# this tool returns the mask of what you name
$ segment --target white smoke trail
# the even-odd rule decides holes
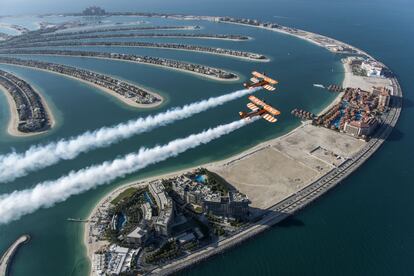
[[[218,126],[187,137],[174,140],[162,146],[156,146],[152,148],[141,148],[138,152],[129,154],[123,157],[97,165],[91,166],[69,174],[54,181],[48,181],[38,184],[33,188],[14,192],[0,196],[0,225],[17,219],[26,214],[32,213],[41,208],[51,207],[56,203],[64,201],[71,196],[87,191],[100,185],[107,184],[118,178],[137,171],[151,165],[182,153],[187,150],[209,142],[240,128],[254,120],[246,120],[242,119],[228,124]]]
[[[45,168],[57,163],[62,160],[70,160],[75,158],[80,154],[98,148],[105,147],[137,134],[149,131],[157,127],[164,126],[173,122],[193,116],[195,114],[200,113],[216,106],[222,105],[228,102],[252,93],[260,89],[259,87],[254,89],[245,89],[221,96],[211,98],[194,103],[170,109],[165,112],[143,118],[140,118],[116,125],[112,127],[105,127],[67,139],[65,139],[45,145],[37,145],[30,147],[25,153],[18,153],[14,152],[0,156],[0,182],[9,182],[26,175],[33,171]]]

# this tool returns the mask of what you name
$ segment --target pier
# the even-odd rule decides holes
[[[88,219],[74,218],[67,218],[67,221],[72,222],[76,222],[85,223],[90,221]]]
[[[17,239],[5,252],[2,256],[0,260],[0,275],[3,276],[7,276],[9,271],[10,266],[12,262],[13,258],[17,251],[19,247],[30,240],[30,236],[28,235],[23,235]]]

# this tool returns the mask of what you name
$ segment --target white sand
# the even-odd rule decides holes
[[[19,137],[25,137],[37,135],[44,133],[53,128],[56,124],[54,116],[51,110],[43,96],[37,91],[35,92],[38,94],[45,109],[49,120],[50,128],[43,131],[37,132],[26,133],[18,130],[19,118],[16,105],[14,100],[6,89],[0,85],[0,89],[6,96],[10,111],[10,118],[7,129],[8,134],[12,136]]]
[[[68,78],[76,80],[92,86],[98,89],[115,97],[122,102],[130,106],[138,108],[152,108],[160,105],[163,103],[164,99],[162,96],[154,92],[147,92],[155,96],[160,99],[161,99],[161,101],[151,104],[140,104],[130,99],[126,98],[119,94],[107,88],[101,86],[89,81],[81,79],[68,75],[44,69],[27,66],[21,65],[11,64],[11,65],[25,68],[29,68],[59,75]],[[133,86],[137,86],[135,85],[134,85],[124,81],[124,82],[129,84]]]

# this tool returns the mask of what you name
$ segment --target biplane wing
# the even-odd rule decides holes
[[[261,117],[271,123],[274,123],[278,120],[275,118],[271,115],[267,113],[265,113],[261,115]]]
[[[252,95],[248,97],[249,100],[255,104],[258,105],[262,107],[266,105],[266,103]]]
[[[274,86],[268,85],[264,85],[263,88],[270,91],[273,91],[277,88],[272,87]]]
[[[280,115],[281,113],[280,111],[267,104],[263,101],[251,95],[248,98],[251,102],[247,104],[247,107],[252,111],[248,113],[243,112],[239,112],[241,118],[245,118],[249,119],[256,116],[260,116],[264,119],[271,123],[275,123],[277,120],[274,116]]]
[[[255,111],[259,110],[259,107],[255,105],[252,103],[248,103],[247,106],[250,110]]]
[[[253,70],[252,75],[259,79],[263,79],[264,81],[270,83],[268,84],[274,85],[278,83],[278,81],[272,79],[263,74],[260,73],[256,71],[254,71]]]
[[[261,87],[269,91],[273,91],[277,88],[273,87],[279,82],[275,80],[270,78],[263,74],[256,71],[252,71],[252,76],[248,82],[243,83],[243,86],[247,88],[260,87]]]
[[[267,111],[269,113],[276,116],[280,115],[281,113],[280,111],[274,108],[269,105],[265,105],[264,107],[263,105],[263,109]]]

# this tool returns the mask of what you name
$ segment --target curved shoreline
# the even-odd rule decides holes
[[[12,262],[13,258],[17,252],[17,251],[22,245],[26,243],[30,240],[30,236],[26,234],[21,236],[5,251],[0,260],[0,275],[4,276],[8,275],[10,265]]]
[[[164,30],[168,31],[173,30],[181,30],[186,31],[199,29],[197,25],[177,26],[149,26],[143,27],[137,26],[125,27],[113,25],[105,28],[99,28],[89,27],[86,29],[78,31],[70,31],[70,29],[66,29],[58,30],[48,34],[44,34],[44,36],[49,37],[55,36],[55,37],[72,35],[76,35],[92,33],[112,32],[123,31],[157,31]]]
[[[49,39],[43,40],[39,39],[28,41],[26,41],[30,43],[47,42],[63,41],[72,40],[96,39],[111,38],[173,38],[194,39],[219,40],[223,41],[227,41],[242,42],[252,40],[252,38],[248,36],[242,36],[246,38],[242,38],[220,37],[210,36],[205,34],[201,34],[196,36],[195,35],[181,34],[176,34],[160,33],[162,34],[150,33],[146,34],[146,33],[141,34],[139,33],[129,33],[125,34],[108,34],[100,36],[91,35],[87,36],[82,36],[68,35],[67,37],[63,36],[57,36],[56,39]],[[0,45],[4,45],[7,41],[0,43]],[[21,43],[21,42],[25,43],[25,41],[20,40],[17,42]],[[46,37],[54,37],[50,35]]]
[[[157,102],[149,104],[143,104],[137,103],[134,101],[130,100],[107,88],[106,87],[100,86],[92,82],[72,76],[60,73],[55,71],[34,67],[16,64],[3,63],[6,64],[25,68],[29,68],[35,70],[39,70],[44,72],[51,73],[58,75],[78,81],[79,81],[86,84],[98,89],[114,97],[123,103],[129,106],[136,108],[152,108],[160,106],[164,101],[164,97],[163,97],[159,94],[151,91],[150,94],[161,100]],[[125,82],[126,83],[132,85],[131,83]]]
[[[240,244],[242,242],[268,229],[273,225],[279,222],[303,208],[337,185],[348,176],[370,157],[382,144],[391,132],[398,120],[402,106],[402,91],[397,79],[395,77],[390,79],[395,88],[394,95],[394,105],[388,113],[386,119],[376,131],[378,135],[365,144],[358,152],[339,166],[330,171],[295,193],[286,198],[267,209],[268,213],[258,222],[253,224],[239,233],[223,240],[215,247],[202,248],[196,252],[187,257],[175,260],[171,263],[160,267],[150,272],[159,275],[171,274],[193,265],[223,251]],[[203,166],[210,166],[227,162],[233,162],[238,159],[258,151],[264,148],[268,145],[293,133],[305,125],[296,128],[284,135],[267,141],[224,160],[213,162]],[[263,29],[284,33],[307,41],[330,50],[326,46],[311,39],[279,30],[275,30],[263,27]],[[88,246],[87,240],[88,232],[86,224],[84,230],[84,244],[87,249],[89,261],[91,261],[91,257]],[[106,198],[112,194],[113,190],[103,197],[91,212],[89,218],[94,215],[95,211]],[[348,45],[354,49],[370,58],[373,58],[365,52],[348,44],[335,40],[333,40],[344,45]],[[134,182],[116,187],[115,191],[123,190],[129,185],[134,185]],[[329,39],[331,38],[307,32],[306,33]],[[147,179],[161,178],[164,176],[155,176]],[[345,76],[343,83],[346,84],[346,72],[344,72]],[[173,175],[181,172],[175,172],[166,175]],[[208,20],[208,17],[198,20]],[[239,25],[248,26],[245,23]],[[336,99],[341,96],[339,94]],[[142,182],[147,180],[140,180]]]
[[[221,56],[253,62],[269,62],[270,58],[266,57],[262,59],[254,58],[247,56],[241,56],[225,53],[221,53],[213,51],[201,50],[193,49],[182,47],[169,47],[176,44],[154,45],[136,44],[129,42],[124,43],[116,42],[78,42],[80,43],[74,42],[76,43],[70,43],[66,45],[63,43],[57,43],[49,45],[37,45],[33,44],[21,45],[14,47],[12,49],[33,48],[63,47],[67,48],[68,47],[112,47],[133,48],[156,49],[176,51],[182,51],[199,53],[213,55]],[[244,52],[252,55],[259,55],[264,56],[264,55],[248,52]],[[183,45],[187,47],[190,46],[195,46],[200,47],[197,45]],[[228,50],[230,49],[220,48],[223,50]],[[209,47],[205,47],[208,48],[213,49],[215,48]],[[5,50],[10,49],[6,47]]]
[[[53,54],[16,54],[19,55],[38,55],[59,56],[66,57],[68,56],[82,58],[89,58],[107,60],[122,62],[127,62],[136,64],[140,64],[144,65],[153,66],[159,67],[168,70],[173,70],[178,71],[184,73],[191,74],[200,77],[217,81],[224,82],[234,82],[240,80],[240,78],[237,74],[233,73],[231,73],[235,75],[235,78],[229,79],[219,78],[211,75],[207,75],[193,71],[183,69],[175,67],[171,67],[152,63],[142,62],[134,60],[129,60],[113,58],[106,57],[90,56],[75,55]],[[153,94],[157,96],[161,97],[160,95],[154,92],[150,92]],[[48,72],[52,72],[53,71],[43,70]],[[163,98],[161,98],[161,102],[163,102]],[[3,53],[0,52],[0,57]],[[40,69],[38,70],[42,70],[44,69]]]
[[[7,132],[10,136],[17,137],[28,137],[43,134],[49,131],[55,127],[56,123],[53,113],[43,95],[37,91],[32,87],[37,93],[41,100],[42,104],[45,109],[48,116],[49,124],[49,128],[41,131],[35,132],[30,132],[28,133],[19,131],[18,128],[19,117],[16,104],[14,100],[10,94],[7,89],[0,85],[0,90],[5,94],[8,104],[10,112],[9,111],[10,116],[8,125],[7,126]]]

